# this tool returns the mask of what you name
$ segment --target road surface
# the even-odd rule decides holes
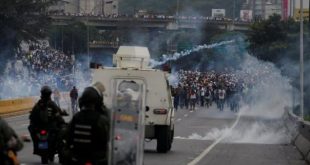
[[[145,142],[144,165],[190,165],[194,164],[203,165],[294,165],[307,165],[296,148],[290,144],[290,137],[281,119],[268,119],[251,117],[247,117],[239,113],[235,113],[231,112],[227,109],[220,113],[214,105],[208,109],[199,107],[195,111],[191,112],[185,109],[181,109],[176,112],[175,121],[175,136],[171,151],[165,154],[160,154],[156,152],[156,141]],[[32,143],[26,143],[24,148],[18,155],[22,164],[27,165],[33,165],[40,164],[40,158],[32,153]],[[6,118],[10,125],[21,135],[28,135],[27,127],[29,122],[28,118],[28,114],[21,116]],[[66,120],[69,121],[71,117],[67,117]]]

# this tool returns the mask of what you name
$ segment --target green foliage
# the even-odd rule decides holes
[[[306,115],[304,118],[305,121],[310,121],[310,115]]]
[[[298,89],[300,88],[299,75],[299,67],[300,43],[299,39],[300,35],[300,23],[296,22],[292,19],[285,21],[281,20],[279,16],[274,15],[267,20],[253,24],[251,27],[253,31],[249,33],[248,37],[250,44],[249,49],[252,54],[263,60],[270,61],[280,68],[283,74],[291,79],[291,83],[294,87]],[[309,22],[305,22],[304,31],[304,63],[305,67],[304,78],[304,88],[305,98],[310,98],[310,86],[309,82],[310,78],[308,72],[309,68],[307,64],[310,62],[310,47],[308,46],[310,43],[310,39],[309,26]],[[305,101],[305,114],[310,114],[310,102]],[[307,116],[307,121],[309,118]]]
[[[297,23],[292,20],[285,21],[281,20],[281,16],[277,15],[272,15],[269,19],[259,22],[255,22],[251,27],[251,31],[248,35],[248,39],[250,43],[249,48],[250,52],[254,55],[263,60],[270,61],[274,61],[272,62],[278,61],[282,54],[286,52],[286,51],[291,48],[296,46],[291,44],[296,42],[296,33],[298,33],[297,28]]]
[[[17,49],[22,41],[35,41],[46,36],[47,28],[49,26],[50,20],[45,13],[47,7],[54,3],[55,3],[59,0],[0,0],[0,34],[1,38],[0,43],[0,49],[9,49],[9,52],[12,52]]]

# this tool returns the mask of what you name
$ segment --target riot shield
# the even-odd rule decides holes
[[[144,121],[145,111],[143,107],[145,107],[145,84],[143,80],[135,79],[114,79],[114,91],[113,95],[112,118],[111,140],[110,161],[110,165],[143,165],[144,141]]]

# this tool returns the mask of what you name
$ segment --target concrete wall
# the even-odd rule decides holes
[[[0,116],[4,116],[2,117],[8,116],[20,114],[22,112],[28,111],[32,109],[36,100],[36,98],[34,97],[28,97],[26,98],[15,99],[5,100],[0,100]]]
[[[310,163],[310,122],[300,120],[300,118],[288,111],[288,116],[286,119],[286,123],[290,131],[293,131],[292,136],[292,142],[300,152],[303,156],[305,160],[309,163]],[[295,132],[294,134],[294,130],[295,128]]]

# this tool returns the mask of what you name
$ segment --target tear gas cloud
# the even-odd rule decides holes
[[[239,54],[234,54],[235,51],[239,53],[241,51],[231,50],[235,48],[244,47],[245,41],[241,42],[228,41],[229,45],[218,47],[214,47],[215,51],[224,52],[227,56],[231,56],[231,65],[238,65],[233,73],[238,77],[240,77],[247,85],[247,97],[248,101],[242,102],[240,114],[242,117],[256,119],[248,123],[243,121],[230,131],[229,127],[222,129],[215,128],[209,132],[206,132],[205,135],[201,135],[194,133],[187,138],[191,139],[210,140],[214,140],[223,135],[228,134],[224,142],[245,143],[262,143],[267,144],[288,143],[290,139],[290,135],[285,127],[282,117],[284,113],[284,107],[292,105],[292,92],[293,90],[289,78],[282,75],[280,70],[272,63],[261,61],[246,52]],[[179,59],[184,54],[178,53],[174,56],[169,58],[164,55],[164,59],[171,60]],[[272,120],[274,123],[263,122],[265,120]],[[237,60],[234,58],[242,56],[242,60]],[[208,56],[208,54],[201,54],[201,56]],[[195,49],[187,51],[189,52],[193,52]],[[191,53],[185,53],[186,55],[190,55]],[[223,61],[213,61],[219,63]],[[223,44],[228,42],[219,42]]]
[[[230,128],[226,127],[221,129],[215,128],[208,132],[203,135],[201,135],[194,133],[185,139],[202,140],[211,140],[213,141],[218,139],[222,136],[226,136],[225,137],[222,142],[225,143],[237,143],[272,144],[285,144],[290,143],[291,137],[286,128],[283,127],[284,124],[283,121],[272,121],[272,123],[267,123],[263,121],[257,121],[259,122],[244,123],[240,125],[237,125],[237,128],[231,130]],[[184,139],[181,137],[175,137],[177,138]]]
[[[246,54],[244,61],[241,65],[241,70],[236,73],[238,76],[239,72],[254,76],[256,78],[249,81],[254,81],[253,87],[250,87],[249,93],[249,97],[251,97],[250,110],[243,115],[260,117],[267,118],[278,118],[282,116],[284,112],[284,107],[292,105],[292,88],[289,78],[281,75],[281,71],[272,64],[267,62],[263,62],[258,60],[254,57]]]
[[[235,40],[227,40],[223,39],[224,41],[219,42],[208,45],[207,44],[197,46],[192,49],[171,55],[163,55],[162,61],[151,60],[151,66],[156,66],[161,65],[171,60],[181,60],[186,56],[190,56],[195,52],[199,52],[205,49],[210,49],[225,54],[225,56],[231,57],[231,65],[238,65],[239,69],[235,71],[235,74],[243,78],[255,82],[249,88],[248,96],[252,101],[247,105],[251,108],[242,111],[242,116],[249,116],[262,119],[278,119],[282,116],[285,106],[291,105],[291,93],[292,89],[289,83],[289,79],[282,76],[280,70],[270,63],[260,61],[246,52],[240,53],[240,51],[232,50],[240,47],[244,47],[245,42],[235,42]],[[229,133],[229,136],[224,140],[228,142],[249,143],[282,143],[288,138],[283,123],[277,122],[274,124],[268,124],[258,121],[256,122],[247,123],[246,126],[239,125]],[[52,82],[49,79],[49,75],[39,74],[29,77],[28,69],[24,68],[18,64],[16,70],[22,72],[24,76],[18,79],[18,81],[11,76],[9,72],[5,72],[5,75],[1,77],[3,85],[1,85],[2,89],[0,93],[2,98],[21,96],[28,96],[27,90],[34,92],[29,88],[29,84],[22,84],[32,79],[44,79],[50,86]],[[91,82],[91,77],[86,58],[76,59],[76,66],[75,71],[71,74],[75,77],[78,89],[82,89]],[[187,137],[193,139],[212,140],[227,132],[227,127],[223,129],[214,129],[204,135],[192,134],[194,135]],[[38,89],[44,84],[30,84],[33,88]],[[175,82],[177,81],[177,76],[175,75],[170,79]],[[242,60],[235,60],[235,57],[239,57],[242,56]],[[38,95],[38,90],[33,94]],[[202,56],[208,56],[208,54],[202,54]],[[217,63],[222,61],[213,61]],[[192,64],[196,66],[201,64]],[[7,67],[11,67],[9,63]],[[247,109],[243,107],[240,109]]]
[[[217,43],[209,44],[199,45],[190,50],[180,51],[182,52],[177,52],[171,55],[165,55],[167,54],[162,55],[162,60],[158,61],[151,59],[150,62],[151,67],[155,67],[166,63],[169,61],[174,61],[180,59],[182,57],[190,55],[194,52],[198,52],[204,49],[209,49],[217,47],[223,45],[235,42],[232,40],[229,41],[224,41]]]
[[[26,64],[27,62],[21,60],[9,61],[8,60],[6,64],[2,64],[5,66],[4,72],[0,78],[0,98],[3,99],[17,98],[33,96],[39,96],[41,87],[47,85],[53,88],[57,87],[63,91],[69,91],[74,85],[78,88],[80,92],[87,86],[91,83],[91,76],[87,58],[85,56],[81,56],[81,58],[76,59],[74,65],[70,66],[69,72],[63,75],[58,75],[57,73],[45,72],[37,71],[30,67]],[[52,63],[53,66],[57,64]]]

